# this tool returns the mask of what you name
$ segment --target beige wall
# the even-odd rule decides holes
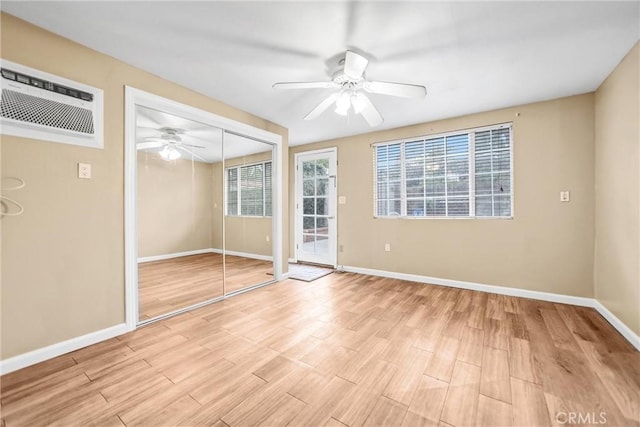
[[[147,152],[138,152],[138,257],[154,256],[207,248],[222,249],[224,203],[223,205],[224,183],[221,163],[210,164],[181,159],[173,162],[164,161],[159,155]],[[272,256],[272,218],[227,216],[224,221],[226,244],[226,250],[259,255]],[[227,167],[243,164],[248,164],[271,159],[270,152],[225,161]]]
[[[225,220],[225,250],[267,256],[272,256],[272,218],[254,218],[227,216]]]
[[[212,176],[212,168],[211,164],[183,159],[167,162],[156,153],[140,151],[138,155],[138,190],[137,194],[138,210],[138,257],[143,257],[176,253],[201,249],[212,248],[212,190],[214,185],[222,185],[219,179],[216,183]]]
[[[587,94],[562,99],[471,115],[457,118],[290,148],[290,171],[296,152],[334,146],[338,148],[338,195],[347,197],[347,204],[338,206],[338,240],[343,249],[338,255],[338,264],[367,268],[586,297],[593,297],[594,183],[594,95]],[[373,172],[371,143],[407,137],[430,134],[513,121],[514,139],[514,220],[396,219],[373,219]],[[571,190],[571,203],[561,203],[558,196],[561,190]],[[292,256],[294,220],[290,224]],[[391,243],[392,252],[384,252],[384,243]],[[290,213],[293,219],[295,201],[291,200]],[[292,178],[289,189],[291,195],[295,194]]]
[[[639,214],[640,204],[640,149],[640,69],[640,47],[637,43],[596,92],[595,99],[595,127],[596,155],[595,172],[596,194],[595,210],[596,214],[595,231],[595,295],[598,300],[637,334],[640,334],[640,218]]]
[[[1,303],[2,343],[0,357],[3,359],[125,322],[124,303],[124,86],[128,85],[282,135],[284,140],[283,159],[288,159],[286,129],[128,65],[27,23],[2,12],[0,25],[2,58],[103,89],[105,97],[105,122],[104,149],[100,150],[22,138],[2,137],[2,174],[21,176],[27,183],[27,187],[14,195],[26,207],[23,216],[2,219],[2,299]],[[76,178],[78,162],[92,163],[93,177],[90,181]]]

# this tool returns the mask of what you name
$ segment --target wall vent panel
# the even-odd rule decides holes
[[[103,94],[102,90],[17,64],[2,60],[1,65],[1,88],[0,109],[1,133],[4,134],[96,148],[103,148]]]

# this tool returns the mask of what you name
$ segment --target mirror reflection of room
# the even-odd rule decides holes
[[[225,187],[217,197],[218,202],[224,199],[225,209],[225,291],[229,293],[273,280],[272,204],[273,183],[272,145],[229,133],[224,134],[224,165]]]
[[[151,109],[137,106],[136,113],[138,239],[138,261],[139,321],[141,322],[223,296],[223,281],[222,204],[214,200],[215,188],[222,186],[223,178],[222,172],[217,166],[222,160],[222,131],[214,127]]]

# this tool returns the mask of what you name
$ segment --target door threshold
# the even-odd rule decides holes
[[[311,262],[303,261],[298,261],[294,263],[291,263],[289,264],[305,265],[314,267],[325,268],[335,269],[335,266],[328,264],[315,263]]]

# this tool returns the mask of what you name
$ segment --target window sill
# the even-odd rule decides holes
[[[373,219],[392,220],[406,219],[409,220],[512,220],[515,218],[513,216],[489,217],[465,217],[461,216],[457,217],[449,216],[427,216],[429,217],[421,216],[375,216],[374,214]]]

